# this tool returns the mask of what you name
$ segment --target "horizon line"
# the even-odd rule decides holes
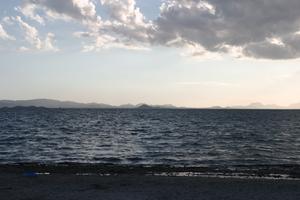
[[[181,106],[175,105],[171,103],[158,104],[144,103],[146,102],[136,103],[130,103],[116,104],[118,105],[107,103],[91,101],[93,102],[82,102],[74,100],[65,100],[50,98],[35,98],[33,99],[0,99],[0,101],[11,101],[15,102],[22,101],[36,101],[40,100],[41,101],[46,100],[51,101],[55,101],[63,103],[74,103],[87,105],[90,104],[99,104],[115,107],[119,107],[128,105],[138,107],[142,105],[146,105],[155,107],[156,106],[167,106],[176,108],[197,109],[255,109],[282,110],[295,110],[300,109],[300,101],[299,103],[295,103],[284,106],[275,104],[266,104],[259,102],[252,102],[245,105],[231,105],[221,106],[219,105],[195,107],[191,106]],[[44,107],[42,106],[35,106],[38,107]]]

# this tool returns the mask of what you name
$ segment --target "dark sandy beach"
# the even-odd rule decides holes
[[[233,178],[186,177],[160,176],[148,175],[140,171],[144,170],[133,169],[126,172],[116,168],[114,171],[120,171],[117,175],[102,176],[94,173],[97,166],[88,168],[87,171],[93,172],[93,175],[76,175],[75,171],[87,169],[83,167],[49,167],[33,165],[27,166],[0,166],[0,200],[90,200],[101,199],[108,200],[112,199],[129,200],[190,200],[194,199],[205,200],[238,200],[242,199],[259,200],[298,200],[300,196],[300,180],[267,179],[261,178],[257,179]],[[29,169],[45,172],[50,171],[50,175],[32,174],[28,173]]]

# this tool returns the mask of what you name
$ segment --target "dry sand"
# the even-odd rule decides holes
[[[79,176],[68,174],[41,175],[34,177],[27,177],[18,173],[9,173],[1,171],[0,174],[0,200],[95,200],[99,199],[108,200],[190,200],[241,200],[245,199],[254,200],[300,200],[300,181],[296,180],[277,180],[255,179],[214,178],[192,177],[169,177],[136,175],[100,176]]]

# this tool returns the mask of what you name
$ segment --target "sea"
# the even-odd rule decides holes
[[[48,165],[56,165],[61,163],[117,166],[163,166],[170,169],[203,169],[207,169],[207,174],[225,174],[229,172],[237,174],[242,172],[248,176],[252,175],[271,176],[272,174],[294,178],[300,178],[300,110],[236,110],[222,109],[218,110],[210,109],[52,109],[31,107],[27,108],[0,108],[0,165],[32,163]]]

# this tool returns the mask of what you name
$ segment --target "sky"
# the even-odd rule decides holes
[[[96,102],[117,105],[129,103],[168,104],[193,107],[244,105],[256,102],[267,104],[287,105],[300,102],[300,0],[205,0],[50,0],[10,0],[0,2],[0,99],[28,99],[45,98],[83,102]]]

